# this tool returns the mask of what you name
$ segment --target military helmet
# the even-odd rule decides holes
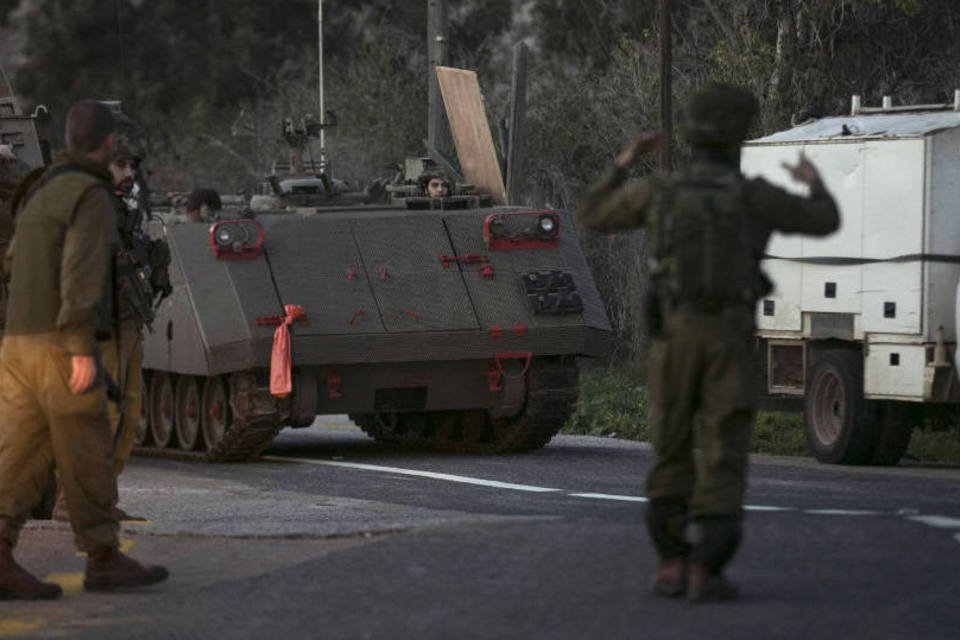
[[[725,147],[739,145],[745,138],[758,109],[758,103],[752,94],[743,88],[723,83],[711,83],[692,94],[686,104],[681,117],[681,131],[684,138],[693,145],[715,147]]]
[[[114,149],[111,155],[111,160],[113,161],[125,158],[131,158],[138,164],[142,161],[144,154],[143,147],[135,132],[125,127],[119,127],[115,133],[115,142]]]

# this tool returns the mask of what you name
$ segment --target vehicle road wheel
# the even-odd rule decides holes
[[[193,376],[182,375],[178,380],[176,390],[176,416],[175,423],[178,445],[182,450],[190,451],[196,448],[200,431],[200,396],[197,379]]]
[[[170,374],[158,372],[152,376],[150,388],[148,395],[150,403],[150,434],[157,448],[164,448],[170,445],[174,432],[174,391]]]
[[[231,417],[226,384],[223,376],[212,376],[207,378],[202,391],[200,421],[205,448],[209,450],[217,444],[224,437],[230,426]]]
[[[150,397],[147,372],[141,372],[141,407],[140,418],[134,427],[134,442],[135,446],[145,446],[149,444],[151,439],[149,426],[150,420]]]
[[[870,460],[871,464],[887,466],[896,465],[907,449],[912,435],[913,428],[921,418],[918,404],[914,403],[890,401],[877,401],[878,432],[876,445]]]
[[[804,399],[804,428],[808,445],[819,462],[847,464],[865,464],[871,461],[876,441],[875,407],[863,398],[862,356],[858,351],[838,349],[824,353],[807,375]]]

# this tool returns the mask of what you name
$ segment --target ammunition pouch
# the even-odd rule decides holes
[[[153,301],[155,294],[151,284],[151,267],[138,263],[132,253],[121,249],[117,254],[116,263],[116,286],[120,304],[118,312],[120,319],[133,319],[141,325],[145,325],[149,328],[154,318],[153,307]]]
[[[150,284],[157,298],[154,303],[157,304],[172,293],[172,286],[169,279],[169,266],[172,259],[168,243],[161,239],[151,239],[149,243],[147,263],[150,267]]]

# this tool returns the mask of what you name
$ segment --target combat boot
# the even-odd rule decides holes
[[[169,572],[162,566],[144,566],[117,550],[112,548],[89,552],[87,562],[84,584],[84,588],[89,591],[120,591],[155,584],[167,579]]]
[[[691,550],[688,573],[687,600],[692,603],[723,602],[734,600],[738,597],[738,589],[724,577],[723,570],[735,553],[742,536],[741,522],[739,517],[718,515],[698,517],[694,521],[694,537],[696,541]]]
[[[651,587],[654,594],[663,597],[683,597],[686,591],[686,559],[690,551],[690,546],[687,541],[685,533],[687,518],[687,501],[682,498],[650,499],[646,515],[646,525],[660,559],[659,566],[651,581]]]
[[[686,594],[688,603],[715,603],[732,601],[737,599],[739,594],[737,587],[729,581],[721,574],[712,574],[706,566],[698,564],[692,564],[689,568]]]
[[[117,506],[113,506],[111,509],[111,516],[120,522],[146,522],[146,518],[129,514]]]
[[[12,555],[12,548],[6,540],[0,539],[0,600],[16,599],[29,600],[41,600],[58,598],[63,592],[58,584],[41,582],[17,564]]]
[[[687,567],[684,559],[670,559],[661,562],[651,582],[652,589],[655,595],[668,598],[681,598],[687,593]]]

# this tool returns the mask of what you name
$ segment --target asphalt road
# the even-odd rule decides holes
[[[891,469],[829,467],[805,459],[757,457],[752,460],[745,541],[729,572],[744,594],[736,604],[695,606],[653,598],[646,585],[656,561],[643,528],[643,479],[652,455],[643,444],[584,437],[560,437],[533,454],[496,456],[446,455],[390,450],[341,423],[282,433],[263,461],[217,466],[134,458],[121,478],[121,506],[150,520],[124,528],[124,547],[138,559],[166,564],[173,574],[167,583],[131,594],[90,594],[81,589],[83,560],[76,555],[67,526],[33,521],[28,525],[15,554],[29,570],[65,585],[66,595],[60,601],[38,603],[0,602],[0,637],[153,638],[809,638],[957,638],[960,630],[960,468],[899,467]]]

